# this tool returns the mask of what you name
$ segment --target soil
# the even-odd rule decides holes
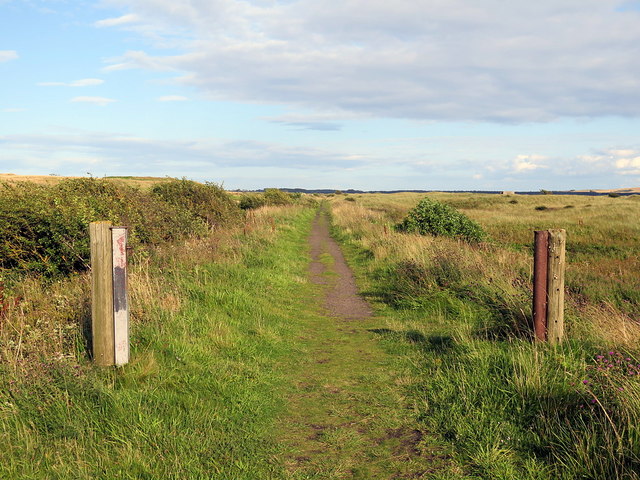
[[[369,304],[359,295],[354,276],[338,244],[330,235],[327,216],[319,214],[315,219],[309,239],[312,261],[310,265],[311,282],[326,285],[327,281],[323,275],[329,268],[322,260],[323,253],[329,255],[332,260],[331,270],[336,276],[326,293],[324,305],[328,315],[353,320],[368,318],[372,316],[372,310]]]

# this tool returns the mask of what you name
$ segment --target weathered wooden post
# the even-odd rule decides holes
[[[564,290],[565,268],[566,232],[563,228],[556,230],[549,230],[548,264],[547,287],[547,338],[550,344],[556,344],[562,341],[564,334]]]
[[[90,223],[91,266],[92,272],[92,334],[93,356],[95,363],[102,366],[123,365],[129,361],[128,321],[127,275],[126,264],[126,227],[112,227],[111,222],[103,221]]]
[[[547,341],[552,344],[556,344],[562,341],[564,333],[564,282],[565,262],[566,230],[556,230],[534,231],[534,279],[533,312],[534,331],[537,339],[541,341]]]
[[[547,276],[548,242],[549,232],[545,230],[534,232],[534,268],[533,297],[533,320],[535,337],[539,340],[544,342],[547,338]]]

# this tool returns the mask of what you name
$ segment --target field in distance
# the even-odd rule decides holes
[[[47,175],[21,175],[9,173],[0,173],[0,182],[7,182],[11,183],[18,182],[31,182],[43,185],[53,185],[65,179],[74,178],[85,178],[87,177],[71,176]],[[149,177],[127,176],[111,176],[109,177],[103,177],[107,180],[121,182],[133,187],[138,187],[143,189],[150,188],[153,184],[167,181],[169,177]]]

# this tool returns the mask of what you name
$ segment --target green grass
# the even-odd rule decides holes
[[[333,197],[335,228],[365,294],[374,304],[377,316],[355,325],[324,315],[321,289],[308,283],[308,233],[315,210],[299,208],[262,209],[249,219],[243,237],[237,229],[177,247],[144,270],[144,256],[135,269],[132,363],[120,369],[97,369],[80,357],[84,351],[76,323],[87,311],[79,292],[89,286],[85,279],[68,279],[50,291],[52,317],[36,314],[36,304],[29,298],[0,317],[2,363],[0,367],[0,478],[50,479],[274,479],[411,478],[562,479],[640,479],[640,382],[631,365],[639,365],[638,330],[631,320],[638,310],[636,260],[638,227],[628,222],[640,207],[636,200],[625,198],[564,198],[554,195],[533,198],[513,197],[434,194],[440,200],[459,208],[489,231],[491,243],[474,247],[450,239],[403,235],[383,228],[399,221],[417,197],[406,194],[395,196],[358,195],[355,203]],[[566,227],[569,231],[567,341],[558,348],[532,343],[526,331],[530,308],[529,239],[533,228]],[[334,259],[326,253],[321,257],[328,286],[335,280]],[[54,309],[69,312],[53,317]],[[548,210],[534,210],[543,202]]]
[[[352,322],[328,316],[322,306],[324,293],[337,279],[334,256],[325,251],[319,259],[327,268],[325,285],[311,285],[308,280],[309,250],[307,238],[315,211],[297,207],[258,212],[249,234],[215,241],[215,261],[206,261],[202,244],[186,244],[154,259],[148,270],[135,268],[133,296],[138,303],[133,314],[132,363],[119,369],[100,369],[69,354],[47,358],[34,349],[31,357],[0,367],[0,478],[41,479],[227,479],[232,480],[279,479],[302,480],[411,478],[428,474],[430,478],[469,478],[438,439],[419,428],[414,410],[403,395],[404,372],[395,370],[396,358],[382,350],[379,340],[387,335],[378,318]],[[166,289],[151,289],[155,277]],[[271,230],[272,216],[277,229]]]
[[[388,208],[383,197],[363,196],[357,202],[370,208],[333,203],[335,229],[366,292],[386,322],[382,337],[387,349],[397,360],[396,370],[405,371],[407,400],[415,405],[425,429],[447,442],[465,471],[478,478],[558,479],[601,478],[640,479],[640,380],[628,364],[640,364],[640,355],[633,341],[639,337],[631,321],[627,337],[622,337],[624,313],[616,308],[616,280],[596,278],[611,262],[611,254],[638,248],[638,242],[624,233],[635,226],[622,224],[622,212],[637,212],[637,203],[618,203],[621,199],[587,199],[600,207],[580,223],[574,209],[538,212],[531,205],[544,200],[552,207],[568,200],[552,196],[531,200],[518,197],[518,205],[501,196],[441,195],[436,198],[455,204],[490,232],[492,243],[478,249],[454,242],[385,232],[383,226],[396,221],[402,208],[411,208],[406,196],[390,198]],[[530,316],[530,272],[525,262],[530,262],[529,252],[511,249],[510,243],[519,242],[541,227],[566,227],[577,244],[592,245],[591,266],[570,259],[568,275],[593,275],[580,281],[585,290],[600,289],[601,298],[590,292],[577,300],[569,285],[567,312],[568,340],[557,348],[531,342],[527,323]],[[634,260],[628,258],[619,275],[623,279],[634,275]],[[608,357],[631,360],[605,368],[596,355]],[[626,297],[631,312],[638,312],[637,299]],[[587,210],[586,200],[570,198],[579,207]],[[554,215],[541,223],[534,215]]]
[[[132,340],[132,363],[122,368],[101,370],[63,359],[41,361],[34,358],[21,376],[6,370],[0,381],[0,478],[42,479],[92,478],[117,479],[258,479],[281,478],[281,464],[274,460],[279,448],[273,436],[274,417],[283,410],[284,359],[298,355],[290,340],[301,326],[290,319],[308,316],[310,288],[304,280],[308,259],[304,254],[311,211],[279,217],[276,241],[253,236],[219,263],[187,267],[178,264],[162,271],[184,296],[182,307],[173,313],[158,306],[148,315],[153,320],[135,325]]]

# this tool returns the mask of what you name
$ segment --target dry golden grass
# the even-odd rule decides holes
[[[66,179],[73,178],[83,178],[83,177],[48,175],[20,175],[9,173],[0,173],[0,182],[14,183],[19,182],[28,182],[43,185],[54,185]],[[143,190],[150,189],[154,184],[169,181],[170,179],[166,177],[105,177],[106,180],[120,183]]]
[[[573,335],[594,337],[610,343],[631,344],[640,340],[640,306],[634,297],[640,290],[640,222],[640,197],[599,197],[552,195],[520,196],[432,193],[429,197],[452,205],[482,225],[491,237],[490,243],[476,248],[454,240],[396,233],[392,227],[426,194],[403,193],[399,194],[370,194],[354,195],[355,203],[336,196],[331,200],[335,224],[358,240],[360,246],[370,251],[375,259],[373,265],[414,261],[428,269],[451,265],[461,271],[466,283],[483,285],[508,299],[520,297],[531,289],[533,230],[560,228],[567,229],[567,307],[569,316],[580,317],[580,322],[569,322]],[[511,307],[523,310],[522,317],[530,315],[530,305],[514,301]]]

